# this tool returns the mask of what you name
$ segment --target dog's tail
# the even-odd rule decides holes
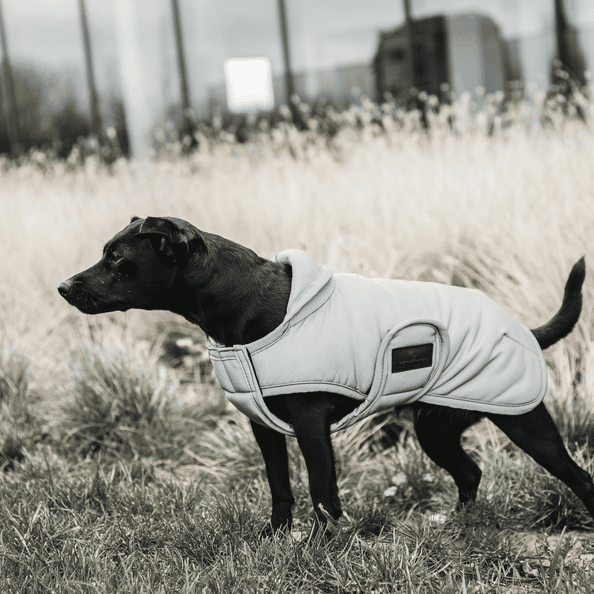
[[[585,265],[585,259],[583,256],[579,261],[575,263],[570,273],[565,286],[563,301],[560,309],[548,322],[532,331],[540,346],[543,350],[549,347],[566,336],[571,332],[578,320],[581,312],[582,304],[582,287],[585,277],[586,270]]]

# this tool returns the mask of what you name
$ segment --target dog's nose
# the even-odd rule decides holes
[[[62,297],[66,297],[68,293],[69,293],[72,287],[73,282],[69,279],[60,284],[58,287],[58,291]]]

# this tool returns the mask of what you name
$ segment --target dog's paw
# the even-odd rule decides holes
[[[326,522],[321,522],[316,519],[313,523],[308,536],[305,542],[306,546],[316,546],[323,545],[332,539],[340,531],[336,526]]]
[[[335,511],[333,515],[328,512],[324,506],[320,503],[312,527],[306,541],[307,546],[326,543],[337,536],[353,530],[355,526],[351,518],[339,509]]]
[[[291,534],[291,520],[286,520],[283,522],[276,521],[275,521],[274,517],[271,521],[264,525],[260,531],[259,536],[260,539],[263,540],[271,538],[275,536],[285,536]]]

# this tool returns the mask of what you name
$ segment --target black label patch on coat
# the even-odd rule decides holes
[[[433,363],[433,343],[424,344],[397,348],[392,349],[392,373],[398,373],[422,368],[431,367]]]

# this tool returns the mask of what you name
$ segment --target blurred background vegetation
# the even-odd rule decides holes
[[[578,92],[587,97],[591,86],[589,71],[594,63],[594,20],[585,0],[550,0],[544,3],[495,1],[486,5],[475,0],[400,0],[391,3],[375,0],[368,7],[354,1],[338,4],[333,0],[311,5],[311,0],[261,2],[235,10],[179,0],[118,0],[110,4],[89,0],[66,0],[54,11],[42,0],[26,4],[0,3],[0,28],[2,67],[0,73],[0,153],[23,156],[34,147],[65,159],[75,146],[81,154],[97,152],[109,163],[122,156],[156,156],[163,139],[182,142],[185,154],[197,147],[196,130],[201,129],[211,135],[228,130],[240,143],[249,139],[256,119],[271,128],[286,118],[302,130],[310,124],[307,112],[315,114],[329,134],[333,134],[332,114],[367,100],[418,110],[426,126],[426,109],[470,95],[475,109],[482,109],[488,96],[504,93],[497,103],[499,113],[522,97],[532,101],[539,93],[565,96],[583,119],[583,109],[573,100]],[[266,91],[253,87],[251,101],[232,101],[233,80],[225,79],[224,60],[244,61],[259,56],[270,68]],[[247,35],[243,24],[257,20],[261,35]],[[332,17],[333,28],[321,29],[321,22]],[[264,91],[267,97],[253,98]]]
[[[19,124],[19,152],[26,153],[35,148],[60,158],[67,158],[76,144],[82,143],[91,136],[92,132],[90,117],[74,98],[63,91],[62,108],[52,111],[48,106],[49,101],[47,95],[55,89],[57,81],[50,76],[44,76],[43,72],[17,66],[12,70]],[[129,156],[124,108],[122,100],[114,100],[109,107],[113,114],[116,132],[122,155]],[[11,154],[11,140],[8,132],[7,121],[9,117],[6,100],[0,103],[0,153]],[[6,87],[5,78],[0,76],[0,83]]]

